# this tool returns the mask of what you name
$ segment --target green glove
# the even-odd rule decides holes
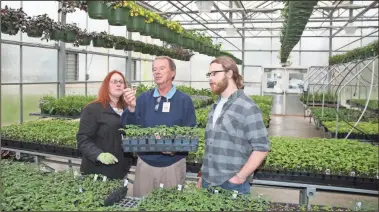
[[[97,157],[97,161],[98,160],[104,164],[108,165],[111,164],[116,164],[114,163],[118,162],[117,158],[113,155],[109,153],[102,153]]]

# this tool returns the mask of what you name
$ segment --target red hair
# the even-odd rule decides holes
[[[109,72],[107,76],[104,79],[100,88],[99,88],[97,100],[96,98],[93,102],[101,103],[103,108],[110,104],[111,100],[109,94],[109,85],[111,77],[115,74],[119,74],[123,79],[124,83],[124,88],[126,88],[127,87],[125,78],[121,72],[116,70],[112,70],[114,71]],[[123,96],[121,95],[117,104],[117,108],[123,109],[127,107],[127,103],[124,100]]]

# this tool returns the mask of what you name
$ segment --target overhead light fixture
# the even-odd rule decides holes
[[[197,1],[195,2],[199,12],[202,13],[210,13],[213,5],[213,1]]]
[[[229,25],[229,28],[225,28],[225,33],[226,31],[227,36],[232,36],[237,34],[237,32],[236,27],[235,29],[233,25]]]
[[[350,23],[343,29],[345,30],[345,34],[350,35],[356,34],[355,33],[357,29],[358,28],[354,26],[354,23]]]

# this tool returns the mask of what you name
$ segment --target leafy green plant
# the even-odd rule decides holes
[[[90,102],[96,99],[95,95],[86,96],[82,95],[71,95],[62,97],[57,99],[53,96],[45,95],[40,100],[40,105],[39,105],[42,114],[50,115],[69,116],[80,116],[81,113],[84,107]]]
[[[355,129],[351,132],[357,134],[362,134],[362,131],[364,134],[373,135],[377,135],[379,134],[378,123],[364,122],[359,122],[356,127],[358,129]],[[349,121],[350,125],[344,122],[339,122],[338,125],[338,133],[348,133],[352,128],[353,125],[354,127],[355,122],[350,122]],[[336,122],[334,121],[327,121],[323,123],[326,129],[327,128],[330,132],[334,133],[336,130]]]
[[[5,34],[12,35],[16,35],[24,26],[26,21],[27,15],[23,10],[22,8],[16,9],[9,8],[6,4],[5,8],[0,10],[1,11],[0,16],[1,14],[1,32]]]
[[[329,65],[332,65],[346,63],[350,62],[354,60],[363,60],[372,57],[376,55],[379,55],[379,41],[377,40],[376,40],[365,46],[356,48],[345,53],[341,54],[339,54],[329,57]]]

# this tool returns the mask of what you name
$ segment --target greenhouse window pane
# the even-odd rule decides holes
[[[87,86],[87,95],[98,95],[98,92],[100,87],[102,83],[88,83]]]
[[[27,121],[36,120],[40,118],[37,116],[30,116],[29,114],[31,113],[40,112],[39,104],[40,98],[44,96],[45,95],[51,95],[55,97],[57,96],[57,84],[37,84],[33,85],[23,85],[23,97],[22,95],[23,101],[23,122]]]
[[[2,44],[1,47],[1,75],[1,79],[3,83],[20,82],[20,46],[16,45]]]
[[[85,95],[85,83],[77,83],[73,84],[69,83],[71,84],[65,84],[66,94],[67,95]]]
[[[2,126],[3,126],[19,122],[20,112],[20,90],[18,85],[2,85],[1,94],[1,112],[2,114],[1,118]]]
[[[89,78],[88,81],[103,81],[108,72],[109,72],[108,67],[108,58],[107,56],[95,55],[89,54],[87,57],[87,65]]]
[[[57,71],[58,73],[57,67],[58,65],[57,50],[53,49],[47,49],[34,47],[30,47],[24,46],[22,50],[23,50],[22,60],[23,68],[23,82],[53,82],[58,80]]]

